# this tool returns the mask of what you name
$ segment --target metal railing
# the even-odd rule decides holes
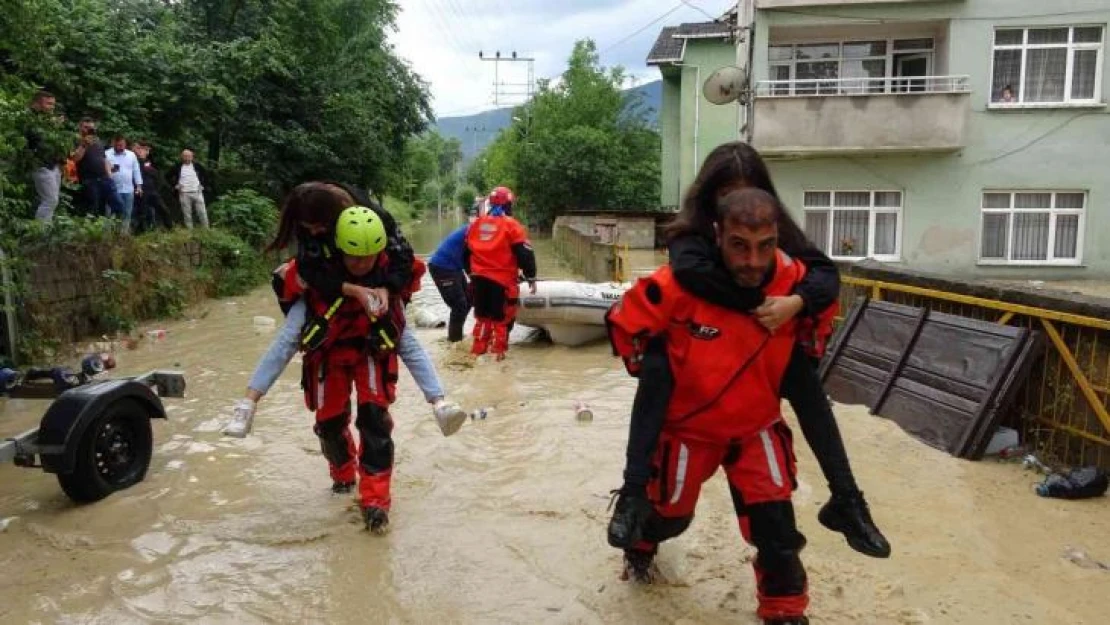
[[[912,306],[927,307],[935,311],[1008,325],[1021,326],[1042,332],[1048,339],[1044,356],[1033,369],[1018,397],[1016,411],[1009,424],[1023,431],[1026,443],[1040,452],[1072,465],[1097,465],[1110,469],[1110,319],[1094,317],[895,282],[842,275],[841,312],[848,310],[856,297],[864,296]]]
[[[970,77],[965,75],[948,76],[894,77],[778,80],[758,81],[756,88],[756,97],[848,96],[887,95],[910,95],[970,92]]]

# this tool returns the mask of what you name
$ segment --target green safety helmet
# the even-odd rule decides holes
[[[384,224],[379,216],[369,208],[362,206],[354,206],[346,209],[341,213],[337,221],[335,241],[338,249],[345,254],[353,256],[371,256],[379,253],[385,249],[387,242],[387,236]]]

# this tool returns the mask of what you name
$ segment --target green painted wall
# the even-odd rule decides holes
[[[948,38],[949,74],[970,76],[972,91],[965,149],[953,154],[886,157],[825,158],[771,163],[776,186],[799,217],[804,189],[903,190],[902,262],[925,270],[1003,278],[1110,278],[1110,113],[1105,107],[1004,110],[989,110],[993,32],[997,26],[1084,25],[1110,23],[1110,4],[1102,0],[1077,0],[1053,2],[1053,13],[1090,11],[1067,16],[1043,17],[1045,4],[1038,0],[969,0],[965,2],[931,3],[918,6],[816,7],[806,10],[807,16],[766,11],[757,14],[755,65],[757,80],[767,78],[767,28],[826,23],[843,19],[818,17],[822,12],[871,19],[896,17],[900,20],[950,19]],[[986,266],[978,264],[982,193],[986,190],[1083,190],[1088,191],[1081,267]],[[1104,47],[1102,71],[1103,102],[1110,91],[1110,68]],[[1012,15],[1005,19],[981,19],[1000,15]]]
[[[706,154],[724,141],[737,139],[738,133],[738,105],[734,103],[726,105],[715,105],[708,102],[702,94],[702,84],[717,68],[735,64],[735,48],[723,40],[691,39],[687,44],[683,66],[664,68],[663,100],[660,115],[663,143],[662,201],[664,205],[680,204],[682,192],[691,184]],[[673,85],[668,85],[671,74],[677,77]],[[695,118],[699,121],[695,133]]]
[[[681,84],[681,75],[677,69],[667,68],[663,71],[661,110],[659,120],[662,141],[661,160],[661,206],[678,206],[680,197],[679,186],[679,173],[681,129],[677,112],[680,106]]]

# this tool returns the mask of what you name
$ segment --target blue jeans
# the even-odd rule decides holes
[[[134,205],[135,196],[134,193],[118,193],[119,199],[120,199],[122,219],[123,223],[122,228],[122,232],[129,232]]]
[[[257,366],[247,387],[265,395],[268,391],[296,353],[299,346],[301,331],[306,318],[306,307],[303,299],[296,302],[288,312],[285,321]],[[402,334],[398,346],[398,354],[424,395],[425,399],[430,402],[443,397],[444,392],[435,368],[427,354],[411,329],[407,328]]]
[[[94,216],[101,215],[109,216],[123,213],[122,201],[111,178],[106,177],[98,179],[85,179],[81,181],[83,195],[85,200],[88,213]]]
[[[414,380],[423,393],[426,400],[430,402],[445,396],[443,389],[434,366],[415,334],[410,328],[406,328],[400,338],[398,349],[398,355],[408,369]]]

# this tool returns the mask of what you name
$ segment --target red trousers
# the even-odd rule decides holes
[[[393,391],[396,380],[396,355],[375,358],[353,350],[342,350],[329,356],[321,369],[322,378],[315,387],[315,396],[316,418],[315,432],[320,439],[323,453],[328,462],[333,482],[354,483],[357,475],[360,501],[363,508],[373,506],[388,511],[390,507],[390,486],[394,452],[394,446],[391,436],[393,425],[388,409],[393,399]],[[357,398],[357,416],[355,424],[361,438],[357,449],[350,431],[350,397],[352,384]]]
[[[715,444],[684,439],[668,433],[665,426],[655,453],[653,477],[647,489],[658,515],[645,529],[645,542],[637,546],[637,550],[654,551],[658,543],[681,534],[692,521],[702,484],[723,467],[727,478],[744,540],[756,547],[759,553],[753,563],[757,582],[758,613],[761,618],[802,616],[808,604],[805,572],[798,555],[806,540],[797,530],[790,497],[796,485],[792,435],[787,425],[780,421],[745,439]]]
[[[474,312],[476,322],[473,331],[474,341],[471,352],[475,355],[481,355],[489,352],[499,356],[508,350],[508,334],[515,318],[518,303],[519,287],[508,288],[483,276],[473,276],[471,283],[473,294]]]

